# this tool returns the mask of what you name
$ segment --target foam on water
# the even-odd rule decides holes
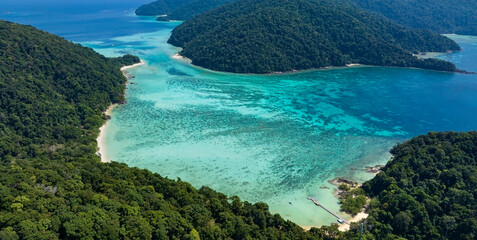
[[[342,176],[362,182],[373,176],[362,171],[365,166],[385,163],[390,157],[388,151],[395,143],[429,131],[477,129],[477,85],[476,76],[397,68],[359,67],[278,75],[246,75],[219,73],[194,67],[183,61],[171,58],[179,50],[166,43],[170,30],[179,23],[159,23],[163,29],[159,31],[115,38],[101,42],[84,43],[109,57],[130,53],[138,55],[148,64],[129,71],[136,76],[126,93],[128,103],[117,108],[106,129],[106,151],[112,160],[147,169],[172,178],[179,177],[197,187],[205,185],[230,195],[235,195],[252,202],[263,201],[269,204],[271,211],[305,226],[328,224],[335,221],[334,217],[305,199],[311,194],[332,210],[338,211],[339,205],[333,195],[333,187],[327,180]],[[459,60],[465,62],[465,57]]]

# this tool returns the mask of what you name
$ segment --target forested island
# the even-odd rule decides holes
[[[232,2],[236,0],[184,0],[180,1],[176,0],[159,0],[139,7],[136,11],[136,15],[149,16],[160,16],[156,19],[160,21],[179,20],[183,21],[194,17],[195,16],[207,11]]]
[[[460,50],[459,46],[450,39],[428,30],[416,30],[404,27],[384,18],[355,7],[347,1],[325,0],[240,0],[205,13],[185,22],[174,29],[168,42],[183,49],[179,54],[191,59],[193,64],[214,70],[238,73],[267,73],[309,69],[331,66],[343,66],[350,63],[383,66],[411,67],[447,71],[456,71],[455,64],[435,59],[418,59],[411,54],[421,52],[442,52]]]
[[[135,14],[141,16],[149,16],[166,15],[179,8],[193,1],[194,0],[157,0],[159,1],[152,2],[148,4],[145,4],[136,9]]]
[[[477,35],[477,0],[408,0],[404,1],[386,0],[352,0],[360,6],[364,8],[381,14],[401,24],[418,29],[429,29],[440,33],[470,35]]]

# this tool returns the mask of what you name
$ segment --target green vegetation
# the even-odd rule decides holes
[[[387,0],[352,0],[364,8],[373,11],[377,12],[401,24],[415,28],[431,29],[440,33],[452,33],[468,35],[477,35],[477,0],[407,0],[403,1]]]
[[[345,212],[354,216],[355,215],[362,211],[367,201],[366,195],[363,189],[355,186],[351,186],[348,184],[341,184],[338,188],[338,198],[341,204],[340,209],[341,211]]]
[[[232,2],[236,0],[169,0],[159,0],[152,3],[144,5],[140,7],[136,11],[137,15],[153,16],[162,15],[168,15],[166,16],[161,16],[156,19],[160,21],[179,20],[187,20],[195,16],[207,11]]]
[[[192,18],[200,14],[232,2],[236,0],[195,0],[190,3],[183,6],[171,12],[167,16],[163,17],[158,17],[157,20],[159,21],[180,20],[184,21]]]
[[[159,0],[154,2],[147,4],[141,6],[135,11],[136,15],[145,16],[149,16],[166,15],[179,8],[193,1],[194,0]]]
[[[120,66],[137,62],[139,58],[129,55],[119,58],[106,58],[92,50],[31,27],[0,21],[0,225],[0,239],[304,239],[396,239],[400,237],[410,239],[475,239],[477,234],[477,132],[461,133],[430,133],[398,145],[391,150],[394,157],[375,178],[363,184],[361,189],[352,190],[344,186],[339,187],[349,192],[354,200],[345,208],[352,212],[362,202],[359,198],[364,191],[371,199],[368,209],[370,215],[363,225],[364,234],[360,235],[361,225],[352,223],[350,232],[339,232],[336,224],[312,229],[307,232],[297,225],[269,212],[266,203],[250,204],[214,191],[206,187],[197,189],[179,179],[175,181],[147,171],[116,163],[101,163],[95,153],[97,148],[95,139],[105,118],[102,112],[112,103],[122,102],[125,78],[119,70]]]
[[[477,131],[466,133],[457,133],[453,132],[441,133],[432,132],[427,135],[414,138],[409,141],[394,147],[391,151],[393,158],[375,178],[363,184],[362,188],[372,199],[368,210],[369,214],[364,229],[370,239],[395,239],[399,237],[410,239],[477,239]],[[352,231],[359,232],[360,228],[357,224],[352,224]]]
[[[348,63],[356,63],[385,66],[414,67],[447,71],[456,71],[455,64],[435,59],[419,60],[412,53],[431,51],[441,52],[460,49],[456,43],[449,39],[427,30],[411,30],[386,19],[352,6],[348,1],[326,0],[240,0],[198,16],[184,23],[173,30],[169,43],[183,48],[180,54],[191,59],[193,64],[215,70],[242,73],[266,73],[308,69],[330,66],[342,66]]]
[[[307,233],[297,225],[269,212],[267,204],[242,202],[238,197],[229,197],[205,187],[198,190],[186,182],[169,180],[151,172],[116,163],[101,163],[95,153],[97,149],[96,138],[105,117],[102,113],[110,104],[124,101],[123,95],[125,79],[119,69],[122,65],[138,62],[138,57],[106,58],[90,49],[28,26],[0,21],[0,206],[0,239],[200,239],[264,239],[319,239],[321,232],[317,229]]]
[[[46,154],[68,153],[77,156],[86,151],[93,152],[96,148],[94,141],[98,133],[98,128],[104,122],[101,113],[112,103],[124,102],[123,92],[125,88],[123,75],[118,69],[123,65],[129,65],[139,61],[137,57],[128,55],[121,58],[106,58],[92,50],[66,41],[61,38],[33,28],[0,21],[0,160],[8,162],[13,158],[30,156],[34,157]]]

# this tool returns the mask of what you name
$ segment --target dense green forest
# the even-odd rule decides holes
[[[79,155],[86,149],[95,150],[94,140],[103,121],[101,114],[111,103],[123,102],[124,81],[122,73],[118,70],[121,66],[132,64],[140,60],[136,57],[128,55],[121,58],[106,58],[92,50],[66,41],[61,38],[30,27],[0,21],[0,149],[0,159],[8,162],[10,157],[23,156],[36,156],[58,152],[68,152],[74,155]]]
[[[148,4],[145,4],[141,6],[135,11],[136,15],[145,16],[150,16],[165,15],[169,14],[173,11],[195,0],[157,0],[159,1],[152,2]]]
[[[363,185],[363,189],[373,198],[370,204],[370,215],[367,220],[367,230],[378,239],[397,236],[409,239],[477,239],[477,131],[466,133],[430,133],[425,136],[420,136],[402,144],[398,144],[391,151],[394,157],[377,176]]]
[[[141,6],[135,11],[137,15],[153,16],[162,15],[168,15],[166,16],[159,16],[157,20],[161,21],[178,20],[187,20],[195,16],[207,11],[232,2],[236,0],[187,0],[177,1],[159,0],[152,3]]]
[[[417,28],[430,29],[442,33],[452,33],[468,35],[477,35],[477,0],[407,0],[403,1],[389,0],[352,0],[364,8],[373,11],[377,12],[397,22],[410,27]]]
[[[206,187],[197,189],[179,179],[175,181],[147,171],[117,163],[101,163],[95,153],[97,149],[96,138],[105,119],[103,112],[111,103],[120,103],[124,101],[123,95],[125,78],[118,68],[140,61],[137,57],[128,55],[118,58],[107,58],[89,49],[31,27],[0,21],[0,239],[230,239],[398,239],[476,239],[477,230],[477,132],[461,133],[432,133],[414,138],[391,149],[393,158],[375,178],[365,183],[359,191],[372,198],[368,208],[370,216],[361,223],[352,223],[350,232],[339,232],[335,224],[305,231],[297,225],[269,212],[266,203],[253,204],[241,201],[238,197],[229,197]],[[355,203],[346,206],[353,211]]]
[[[352,224],[351,231],[357,233],[363,231],[367,239],[477,239],[477,132],[473,131],[466,133],[458,133],[454,132],[438,133],[432,132],[427,135],[416,137],[402,144],[398,144],[391,151],[393,157],[379,174],[369,181],[365,182],[361,188],[350,191],[355,198],[344,195],[342,209],[355,215],[365,203],[363,200],[366,194],[371,198],[368,208],[369,217],[360,224]],[[340,189],[347,190],[345,186],[340,186]]]
[[[124,102],[123,94],[125,78],[118,68],[140,61],[137,57],[128,55],[120,58],[107,58],[87,48],[31,27],[0,21],[0,228],[0,239],[200,239],[278,239],[320,239],[321,230],[306,232],[297,225],[269,212],[266,203],[252,204],[240,201],[239,197],[229,197],[205,187],[196,190],[189,183],[167,179],[147,171],[116,163],[101,163],[96,155],[98,128],[104,123],[105,117],[102,112],[112,103]]]
[[[412,53],[431,51],[441,52],[451,50],[460,50],[459,46],[451,40],[428,30],[415,30],[401,26],[387,19],[365,11],[346,1],[332,0],[240,0],[205,13],[185,22],[173,30],[169,43],[183,48],[180,54],[191,59],[193,64],[215,70],[242,73],[264,73],[277,72],[334,66],[342,66],[348,63],[356,63],[384,66],[413,67],[449,71],[456,71],[455,66],[451,63],[435,59],[418,60]]]
[[[200,14],[210,10],[235,1],[236,0],[196,0],[179,8],[173,11],[166,16],[162,16],[157,18],[158,21],[181,20],[184,21],[192,18]]]

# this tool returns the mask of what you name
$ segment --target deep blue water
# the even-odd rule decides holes
[[[148,169],[172,178],[180,177],[196,186],[207,185],[227,194],[238,194],[243,200],[268,202],[271,210],[302,225],[318,225],[333,222],[333,218],[307,201],[306,196],[312,195],[332,209],[337,211],[339,207],[331,189],[319,188],[332,186],[327,181],[339,175],[362,181],[373,176],[362,172],[363,166],[384,163],[390,158],[388,150],[396,143],[430,131],[465,131],[477,129],[477,75],[469,75],[400,68],[360,67],[314,71],[280,75],[245,75],[211,72],[170,57],[179,51],[166,43],[171,30],[180,23],[155,22],[153,17],[134,17],[134,8],[150,0],[68,1],[51,0],[41,1],[22,1],[2,0],[0,18],[37,27],[90,47],[107,56],[114,56],[130,53],[140,56],[148,64],[128,71],[137,76],[126,92],[128,103],[115,109],[106,130],[105,144],[108,157],[113,160]],[[460,69],[477,72],[477,37],[459,36],[450,36],[460,44],[464,51],[440,56],[455,63]]]
[[[134,10],[142,4],[150,2],[152,0],[43,0],[1,0],[0,19],[3,19],[15,22],[34,26],[41,29],[61,36],[69,40],[78,42],[95,40],[108,39],[117,36],[121,36],[144,32],[159,30],[161,27],[150,21],[142,21],[149,18],[139,18],[134,16]]]

